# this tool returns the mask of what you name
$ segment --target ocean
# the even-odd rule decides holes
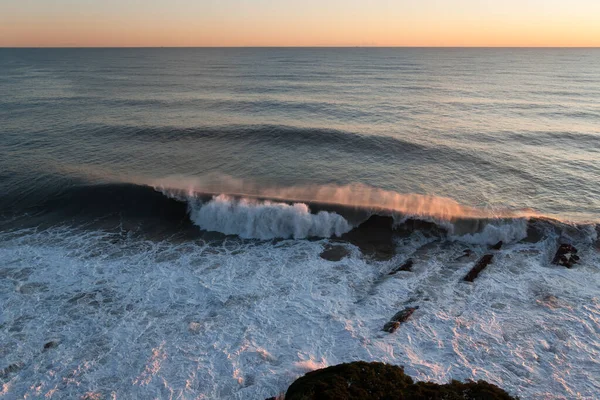
[[[312,369],[357,360],[380,361],[402,366],[416,380],[485,379],[524,399],[600,397],[600,49],[264,48],[141,48],[137,49],[0,49],[0,398],[92,398],[263,399],[283,393],[293,380]],[[558,246],[564,243],[576,246],[580,260],[572,269],[551,263]],[[381,329],[398,310],[420,307],[394,334]],[[493,262],[470,284],[462,278],[484,254],[493,254]],[[411,258],[412,270],[388,274]]]

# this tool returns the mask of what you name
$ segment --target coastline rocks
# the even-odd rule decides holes
[[[338,365],[310,372],[294,381],[288,389],[285,396],[286,400],[335,400],[339,399],[354,400],[364,400],[403,399],[407,400],[428,399],[466,400],[485,399],[509,400],[514,399],[503,390],[496,386],[481,380],[477,382],[470,381],[465,383],[457,381],[441,385],[429,382],[414,382],[411,377],[406,375],[402,367],[376,362],[357,361]]]
[[[572,268],[580,259],[576,253],[579,251],[572,245],[568,244],[561,244],[558,249],[552,262],[554,264],[564,266],[568,268]]]
[[[402,323],[406,322],[419,307],[415,306],[416,307],[408,307],[401,311],[397,313],[391,318],[389,322],[384,325],[383,330],[389,333],[393,333],[399,328]]]
[[[481,271],[486,268],[489,263],[491,263],[493,256],[492,254],[486,254],[479,259],[475,265],[464,278],[464,281],[473,282],[477,277]]]
[[[400,266],[395,268],[390,272],[389,271],[388,275],[393,275],[401,271],[408,271],[408,272],[412,271],[412,267],[414,263],[412,259],[409,258],[405,263]]]

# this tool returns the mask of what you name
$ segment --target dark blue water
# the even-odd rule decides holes
[[[2,191],[10,198],[26,194],[39,198],[38,190],[64,186],[63,179],[79,178],[91,181],[100,178],[145,182],[175,176],[196,179],[212,174],[225,175],[258,185],[343,185],[359,183],[403,194],[416,193],[450,198],[464,205],[488,208],[532,209],[540,213],[568,220],[597,220],[600,203],[600,163],[600,51],[590,49],[87,49],[3,49],[0,58],[0,81],[4,94],[0,100]]]
[[[310,369],[356,359],[385,361],[404,366],[416,379],[487,379],[524,398],[597,396],[600,388],[598,359],[600,326],[598,223],[600,219],[600,50],[596,49],[229,49],[0,49],[0,343],[0,398],[103,396],[107,398],[265,398],[283,392],[294,378]],[[435,223],[439,230],[412,229],[394,242],[395,255],[388,261],[372,260],[349,242],[345,259],[333,263],[318,256],[325,247],[373,213],[392,215],[399,226],[415,218]],[[505,245],[473,286],[459,282],[475,260],[457,259],[467,247],[479,256],[500,239]],[[557,245],[566,241],[580,248],[581,264],[570,270],[549,264]],[[394,335],[383,335],[379,329],[400,307],[420,305],[413,321]],[[416,269],[382,280],[390,270],[411,257]],[[58,344],[43,352],[45,342]]]

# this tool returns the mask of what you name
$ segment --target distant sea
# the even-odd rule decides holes
[[[141,398],[261,399],[283,393],[293,380],[309,370],[355,360],[380,361],[404,366],[407,373],[419,380],[484,379],[522,398],[597,398],[600,390],[600,49],[316,48],[143,48],[135,49],[0,49],[0,398]],[[366,223],[374,215],[392,220],[393,255],[378,258],[343,236]],[[581,261],[570,269],[550,263],[561,243],[574,244]],[[401,308],[419,305],[418,311],[393,335],[380,328]],[[472,284],[461,281],[479,257],[492,251],[494,260]],[[344,257],[337,261],[321,257],[322,250],[341,245]],[[414,270],[387,274],[410,258]],[[502,240],[500,251],[488,248]]]

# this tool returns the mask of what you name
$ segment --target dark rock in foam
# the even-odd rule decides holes
[[[44,352],[57,347],[59,343],[57,342],[59,341],[50,341],[46,343],[45,343],[43,347],[43,350]]]
[[[531,218],[527,224],[527,236],[521,242],[534,243],[541,241],[551,233],[559,234],[559,230],[555,224],[548,220],[535,218]]]
[[[288,389],[285,396],[285,400],[336,400],[340,399],[353,400],[365,400],[402,399],[408,400],[427,399],[468,400],[510,400],[514,398],[498,387],[482,380],[475,382],[470,381],[465,383],[454,381],[444,385],[428,382],[414,382],[411,377],[407,376],[402,367],[376,362],[357,361],[330,367],[310,372],[293,382]]]
[[[389,322],[384,325],[383,330],[390,333],[394,332],[399,328],[402,323],[406,322],[419,307],[417,306],[415,307],[408,307],[400,311],[393,316]]]
[[[341,245],[330,245],[328,244],[320,254],[320,257],[326,260],[331,261],[339,261],[345,257],[348,256],[349,252],[347,248]]]
[[[494,245],[489,248],[492,250],[500,250],[503,244],[503,241],[500,241]]]
[[[0,369],[0,378],[6,378],[11,374],[15,373],[21,370],[24,366],[23,362],[19,362],[8,365],[6,368]]]
[[[413,261],[412,259],[408,259],[407,261],[400,266],[393,269],[388,275],[393,275],[401,271],[408,271],[408,272],[412,271]]]
[[[389,333],[394,333],[400,326],[401,325],[400,322],[396,321],[388,321],[384,326],[382,330]]]
[[[472,282],[476,279],[480,272],[483,271],[492,260],[494,256],[490,254],[486,254],[479,259],[475,265],[464,278],[465,281]]]
[[[554,264],[564,266],[568,268],[572,268],[580,259],[577,254],[578,250],[574,246],[570,244],[561,244],[558,249],[556,253],[552,262]]]

